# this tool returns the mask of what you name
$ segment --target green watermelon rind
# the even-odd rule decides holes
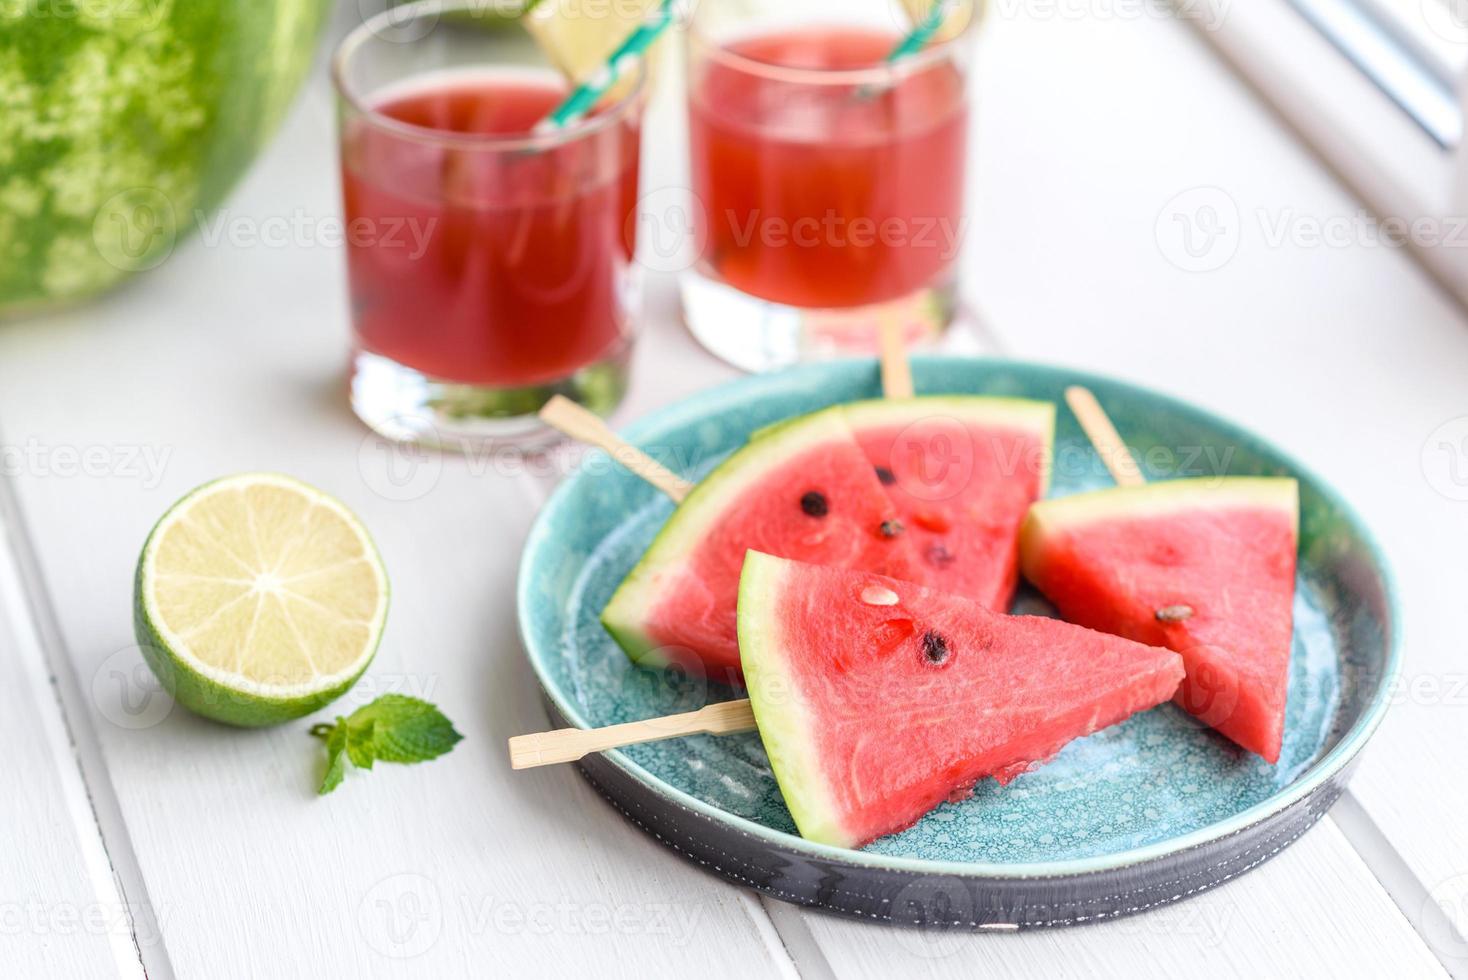
[[[1053,451],[1057,413],[1055,403],[1031,399],[993,396],[932,395],[903,399],[873,399],[845,404],[841,408],[852,428],[858,431],[870,425],[916,422],[942,414],[976,426],[1016,429],[1032,433],[1040,438],[1043,448],[1043,464],[1039,492],[1042,496],[1048,492],[1053,466]]]
[[[1036,565],[1043,553],[1043,543],[1050,535],[1067,529],[1120,519],[1159,516],[1190,511],[1255,507],[1289,512],[1297,539],[1299,518],[1298,481],[1287,477],[1205,477],[1201,478],[1158,482],[1135,487],[1117,487],[1038,502],[1032,506],[1021,530],[1020,545],[1022,571],[1033,581],[1038,570]]]
[[[601,623],[633,661],[643,666],[657,668],[671,666],[672,660],[660,652],[660,645],[644,631],[643,624],[662,595],[662,584],[694,550],[718,518],[753,484],[796,453],[818,443],[850,439],[850,434],[839,409],[826,409],[794,420],[769,437],[749,442],[698,483],[666,522],[636,566],[618,588],[601,614]]]
[[[1020,565],[1023,576],[1049,595],[1055,582],[1057,554],[1062,556],[1070,536],[1121,522],[1145,522],[1139,531],[1144,541],[1154,539],[1159,528],[1186,538],[1191,518],[1207,518],[1235,513],[1273,512],[1290,520],[1293,553],[1299,541],[1299,488],[1296,479],[1285,477],[1208,477],[1106,489],[1033,504],[1020,531]],[[1272,764],[1279,759],[1280,727],[1263,731],[1253,726],[1236,728],[1230,717],[1212,719],[1200,714],[1200,719]],[[1134,635],[1124,628],[1118,632],[1146,642],[1157,642],[1185,654],[1207,649],[1207,645],[1191,639],[1182,646]],[[1189,606],[1199,607],[1199,600],[1184,593],[1175,596]],[[1081,618],[1081,624],[1105,629],[1109,626]],[[1090,571],[1104,576],[1110,570],[1103,565]],[[1064,598],[1055,598],[1064,611]],[[1288,642],[1282,652],[1288,657]],[[1062,581],[1070,573],[1060,572]]]
[[[823,439],[843,439],[854,425],[891,423],[932,417],[935,411],[975,424],[1010,427],[1035,433],[1043,441],[1043,468],[1040,494],[1048,491],[1057,410],[1053,403],[1029,399],[987,396],[939,395],[900,399],[876,399],[844,404],[786,419],[756,431],[747,444],[696,486],[657,535],[645,555],[616,591],[600,616],[603,626],[633,661],[648,668],[667,668],[674,662],[660,652],[661,647],[641,626],[657,600],[662,573],[671,568],[701,540],[713,518],[738,496],[739,491],[797,451]],[[694,513],[708,509],[711,501],[717,502],[711,515]],[[746,470],[753,461],[765,464]]]
[[[792,675],[786,668],[785,650],[771,600],[783,590],[782,580],[791,563],[756,551],[747,551],[739,584],[737,624],[742,667],[759,734],[785,802],[803,839],[839,847],[851,847],[857,842],[841,824],[835,802],[831,799],[816,751],[808,712]]]
[[[974,395],[927,395],[904,399],[871,399],[837,405],[855,430],[870,424],[889,424],[893,421],[915,421],[932,416],[936,407],[957,418],[974,424],[1010,427],[1031,431],[1043,440],[1045,464],[1040,494],[1048,492],[1051,473],[1057,409],[1053,402],[1013,397]],[[799,421],[803,415],[768,425],[754,432],[751,441],[764,439]]]

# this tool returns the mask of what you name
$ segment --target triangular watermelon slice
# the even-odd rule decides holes
[[[633,660],[650,667],[676,666],[730,684],[742,680],[735,619],[739,577],[746,550],[755,549],[828,565],[866,569],[908,579],[917,576],[917,562],[908,537],[899,531],[900,517],[838,408],[828,409],[784,423],[735,453],[696,486],[671,517],[602,613],[602,622]]]
[[[1005,782],[1077,739],[1169,699],[1183,676],[1182,660],[1172,652],[1049,619],[997,614],[975,601],[869,573],[814,566],[751,552],[744,564],[739,597],[739,636],[750,699],[778,783],[802,837],[837,846],[856,847],[907,827],[943,801],[965,797],[977,781],[992,774]]]
[[[1018,533],[1029,507],[1048,490],[1056,410],[1051,402],[979,396],[932,396],[910,399],[881,399],[845,405],[846,419],[893,500],[919,557],[919,581],[938,589],[976,599],[995,611],[1008,611],[1018,582]]]
[[[1288,680],[1298,531],[1298,489],[1294,479],[1232,478],[1164,482],[1085,494],[1035,504],[1024,527],[1021,546],[1024,575],[1055,603],[1066,620],[1178,652],[1184,657],[1188,677],[1176,695],[1179,705],[1241,746],[1275,763],[1281,750]]]

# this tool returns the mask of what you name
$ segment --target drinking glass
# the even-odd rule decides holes
[[[569,92],[569,86],[516,22],[480,0],[429,1],[392,9],[369,20],[345,39],[335,58],[346,247],[353,334],[351,405],[363,422],[390,438],[461,449],[485,445],[531,446],[554,438],[534,415],[552,395],[564,394],[600,413],[608,414],[623,396],[634,329],[640,317],[640,279],[633,259],[644,82],[640,73],[587,118],[561,131],[543,132],[535,127]]]
[[[913,25],[902,4],[856,0],[752,0],[742,4],[708,0],[697,7],[686,34],[692,187],[699,260],[680,277],[685,317],[694,335],[715,354],[747,370],[764,370],[814,356],[875,351],[881,326],[896,321],[910,345],[938,339],[953,319],[958,254],[964,234],[964,179],[969,112],[966,79],[977,13],[972,0],[954,4],[941,35],[918,53],[892,62],[887,58]]]

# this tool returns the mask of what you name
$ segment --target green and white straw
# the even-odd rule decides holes
[[[606,63],[593,75],[580,85],[545,119],[536,126],[535,133],[547,133],[562,130],[584,118],[613,86],[644,59],[647,51],[675,20],[675,7],[678,0],[661,0],[657,7],[649,13],[642,23],[610,54]]]
[[[895,64],[920,52],[936,35],[942,27],[948,16],[959,4],[959,0],[937,0],[926,14],[913,28],[888,54],[885,59],[888,64]],[[893,89],[893,81],[862,85],[855,94],[859,100],[874,99]]]
[[[926,15],[913,29],[887,56],[886,60],[890,63],[902,60],[921,51],[934,37],[942,27],[947,17],[958,5],[958,0],[937,0]]]
[[[606,63],[593,75],[580,85],[548,116],[534,127],[537,134],[552,133],[562,130],[582,120],[609,91],[644,59],[648,50],[676,19],[675,7],[680,0],[661,0],[638,27],[610,54]],[[958,6],[958,0],[937,0],[927,14],[887,56],[887,63],[898,62],[922,50],[940,30],[949,13]]]

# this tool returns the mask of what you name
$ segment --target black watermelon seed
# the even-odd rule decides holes
[[[877,466],[875,472],[881,484],[886,485],[891,485],[895,483],[896,479],[895,475],[891,469],[885,467]]]
[[[932,631],[926,631],[923,636],[921,642],[924,656],[931,664],[943,664],[949,659],[950,651],[946,639],[939,633]]]
[[[955,561],[955,556],[941,543],[935,543],[926,549],[925,556],[930,563],[938,567],[945,567]]]
[[[829,512],[829,506],[826,497],[818,491],[809,491],[800,498],[800,505],[804,513],[813,517],[823,517]]]
[[[882,536],[889,538],[894,537],[902,533],[905,529],[903,524],[897,520],[888,520],[881,523],[880,528]]]

